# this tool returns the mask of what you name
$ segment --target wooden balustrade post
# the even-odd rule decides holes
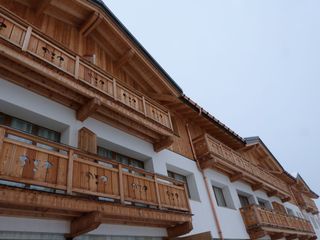
[[[146,107],[145,97],[143,95],[142,97],[143,111],[145,116],[147,116]]]
[[[169,126],[171,130],[173,130],[173,126],[170,112],[169,110],[168,112]]]
[[[2,151],[3,143],[5,136],[5,130],[4,128],[0,128],[0,154]],[[0,164],[0,173],[1,173],[3,169],[2,168],[3,164]],[[1,158],[0,160],[2,160]]]
[[[261,224],[262,222],[261,215],[260,217],[260,212],[257,206],[255,205],[251,206],[253,207],[253,210],[255,214],[257,222],[257,224]]]
[[[114,100],[117,100],[117,85],[116,80],[117,79],[113,78],[113,94]]]
[[[80,61],[80,57],[77,55],[75,59],[75,63],[74,74],[75,79],[79,79],[79,75]]]
[[[125,204],[124,198],[123,177],[122,165],[120,164],[118,165],[119,181],[119,186],[120,200],[121,204]]]
[[[28,26],[24,39],[22,46],[22,51],[27,51],[31,35],[32,31],[32,27],[30,26]]]
[[[74,152],[73,150],[69,150],[68,160],[68,164],[67,179],[67,194],[71,195],[72,193],[73,176],[73,164],[74,156]]]
[[[160,209],[162,209],[162,207],[160,195],[158,183],[157,177],[158,176],[154,175],[155,186],[157,201],[159,210]]]
[[[188,192],[187,187],[185,182],[183,186],[184,186],[185,199],[186,198],[187,207],[189,211],[190,213],[191,211],[191,206],[190,205]]]

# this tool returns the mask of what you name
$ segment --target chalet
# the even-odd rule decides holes
[[[186,96],[182,90],[120,22],[101,0],[0,0],[0,239],[76,239],[80,240],[103,239],[113,240],[203,239],[315,239],[320,236],[320,220],[314,199],[318,198],[299,174],[296,178],[287,173],[259,137],[242,138]]]

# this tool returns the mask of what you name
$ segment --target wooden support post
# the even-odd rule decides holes
[[[89,232],[98,228],[102,222],[101,216],[101,212],[89,212],[91,213],[87,213],[80,217],[76,218],[71,222],[70,229],[70,234],[65,234],[66,239],[73,239],[73,238]]]
[[[80,57],[78,56],[76,56],[75,61],[75,68],[74,72],[75,70],[74,75],[75,79],[79,79],[79,73],[80,61]]]
[[[96,111],[101,105],[101,101],[99,99],[95,98],[92,99],[81,107],[80,108],[77,112],[76,115],[77,120],[82,121],[86,120],[89,117],[96,112]]]
[[[72,193],[73,176],[73,164],[74,156],[74,152],[73,150],[69,150],[68,166],[67,177],[67,194],[71,195]]]
[[[244,177],[244,175],[241,171],[240,173],[237,173],[231,176],[230,177],[230,181],[233,182],[240,180]]]
[[[121,204],[125,204],[124,195],[123,180],[123,175],[122,166],[120,163],[118,167],[119,175],[119,186],[120,200]]]
[[[157,200],[158,206],[158,207],[161,211],[162,207],[160,195],[159,189],[158,180],[156,175],[154,175],[155,187]]]
[[[192,223],[191,222],[187,222],[171,227],[167,228],[167,231],[168,239],[170,239],[189,233],[193,228]]]
[[[1,157],[2,147],[3,149],[3,144],[5,136],[5,130],[4,128],[0,128],[0,155]],[[3,169],[3,164],[0,164],[0,172],[1,174],[3,170],[2,167]]]
[[[262,183],[257,183],[253,185],[252,186],[252,190],[255,191],[262,189],[264,186],[264,184]]]
[[[169,126],[171,130],[174,130],[173,127],[171,116],[170,111],[168,111],[168,112]]]
[[[32,32],[32,27],[30,26],[28,26],[25,36],[22,46],[22,51],[27,51],[30,39]]]
[[[183,186],[184,186],[184,189],[185,197],[187,204],[188,209],[191,213],[191,208],[189,200],[189,196],[187,186],[185,182]]]
[[[168,136],[159,141],[153,144],[154,148],[155,153],[156,152],[159,152],[169,147],[173,144],[174,140],[172,136]]]

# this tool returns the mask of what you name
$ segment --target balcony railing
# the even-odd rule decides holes
[[[266,231],[270,236],[271,234],[281,232],[285,234],[296,234],[300,236],[314,236],[315,234],[314,230],[310,222],[302,218],[294,217],[296,216],[291,216],[281,213],[266,209],[256,205],[251,205],[240,209],[244,222],[250,235],[251,232],[254,236],[254,232],[259,232],[259,230]]]
[[[319,211],[316,204],[315,203],[311,198],[300,192],[293,191],[295,198],[300,206],[300,207],[309,212],[313,212],[311,213],[317,214]]]
[[[96,197],[97,201],[101,197],[126,205],[136,203],[143,204],[147,207],[154,209],[163,209],[180,211],[186,213],[190,212],[189,202],[185,184],[167,177],[159,175],[125,165],[121,164],[117,162],[86,153],[78,149],[46,140],[42,138],[20,132],[0,125],[0,179],[2,183],[7,181],[26,186],[34,186],[41,187],[52,192],[61,192],[66,195]]]
[[[27,52],[37,58],[58,69],[66,74],[91,87],[109,96],[115,101],[120,103],[137,113],[146,118],[156,122],[165,128],[173,130],[169,111],[165,109],[154,101],[146,96],[135,90],[125,86],[100,68],[90,63],[86,60],[48,37],[36,29],[34,29],[18,17],[10,16],[5,10],[0,8],[0,37],[20,48],[22,51]]]
[[[273,188],[290,196],[290,192],[289,188],[285,182],[277,178],[270,173],[264,170],[264,169],[253,164],[238,153],[219,142],[209,135],[206,134],[200,138],[195,139],[194,142],[195,149],[199,159],[205,155],[209,154],[213,155],[222,161],[233,167],[236,170],[244,173],[246,176],[254,178],[263,184],[269,184]]]

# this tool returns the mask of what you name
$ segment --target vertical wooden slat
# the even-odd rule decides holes
[[[117,85],[116,80],[117,79],[113,79],[113,94],[114,100],[117,100],[117,88],[116,83]]]
[[[160,196],[158,182],[157,177],[158,176],[154,175],[155,186],[156,192],[156,197],[158,205],[158,208],[161,209],[162,209],[161,201]]]
[[[32,31],[32,27],[30,25],[27,29],[24,39],[22,47],[22,51],[26,51],[28,48],[29,43]]]
[[[122,166],[120,163],[118,167],[119,173],[119,186],[120,200],[121,204],[124,204],[124,196],[123,181]]]
[[[67,181],[67,194],[72,194],[72,188],[73,172],[73,164],[74,152],[73,150],[69,150],[68,160],[68,164]]]
[[[79,79],[79,70],[80,60],[79,56],[76,56],[75,65],[74,71],[74,75],[75,79]]]
[[[147,115],[146,108],[146,104],[144,96],[142,96],[143,112],[146,117]]]
[[[5,129],[4,128],[0,128],[0,157],[1,155],[3,144],[4,139],[5,135]]]
[[[189,201],[189,197],[187,189],[186,183],[184,183],[184,192],[185,198],[186,206],[184,205],[183,207],[187,207],[189,211],[191,211],[190,202]]]

